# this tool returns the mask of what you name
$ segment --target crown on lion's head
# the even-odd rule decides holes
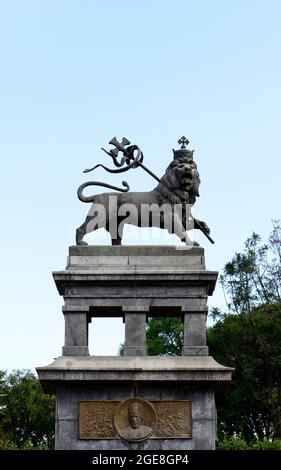
[[[192,155],[184,154],[177,156],[170,164],[156,189],[161,195],[163,199],[167,199],[174,204],[179,203],[185,203],[194,204],[196,200],[196,197],[199,197],[199,192],[200,178],[197,166],[192,157],[193,153]]]

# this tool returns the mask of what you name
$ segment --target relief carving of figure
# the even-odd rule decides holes
[[[148,437],[152,434],[153,430],[150,426],[145,426],[147,425],[142,424],[142,405],[138,403],[131,403],[128,409],[129,417],[129,425],[123,430],[123,434],[126,435],[127,440],[132,441],[139,441],[144,439]]]
[[[151,403],[140,398],[131,398],[119,404],[115,412],[114,421],[115,428],[120,436],[124,439],[131,442],[139,442],[148,439],[153,434],[156,423],[156,416],[155,411]]]

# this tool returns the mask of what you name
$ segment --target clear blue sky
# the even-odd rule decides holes
[[[0,369],[31,368],[48,364],[61,353],[64,331],[61,303],[50,272],[65,268],[68,246],[74,243],[75,228],[82,223],[88,208],[76,198],[76,189],[85,179],[82,170],[106,158],[100,150],[113,136],[125,136],[142,147],[147,165],[161,177],[172,157],[172,149],[183,134],[189,138],[201,176],[201,197],[197,200],[195,214],[210,225],[216,244],[212,246],[200,233],[196,238],[206,249],[207,267],[220,271],[254,229],[266,239],[271,229],[271,219],[280,217],[281,31],[281,4],[278,0],[146,1],[94,1],[78,0],[18,1],[1,1],[0,28],[1,66],[0,83],[0,147],[2,178],[2,198]],[[114,325],[105,332],[104,325],[96,324],[91,352],[115,354],[122,337],[122,325]],[[133,190],[150,190],[154,185],[152,178],[139,170],[127,176]],[[224,305],[219,286],[209,305]],[[107,181],[119,185],[122,177],[106,175]],[[95,176],[104,179],[104,173],[98,169]],[[127,236],[127,243],[137,243],[134,238]]]

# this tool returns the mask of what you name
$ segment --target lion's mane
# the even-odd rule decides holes
[[[168,201],[173,204],[189,204],[193,205],[196,200],[196,196],[199,196],[199,192],[200,178],[196,165],[195,165],[193,181],[192,188],[188,190],[183,187],[176,176],[175,171],[176,167],[180,164],[188,163],[188,159],[184,157],[180,157],[172,161],[166,170],[166,171],[158,185],[155,189],[160,195],[161,204],[162,204]]]

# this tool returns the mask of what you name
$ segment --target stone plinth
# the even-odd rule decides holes
[[[216,436],[215,387],[220,384],[228,382],[231,378],[232,369],[221,366],[209,356],[206,341],[207,298],[214,290],[218,273],[206,270],[203,249],[199,247],[169,246],[74,246],[69,248],[69,254],[66,270],[52,273],[58,290],[64,299],[63,312],[65,319],[65,341],[61,357],[49,366],[36,369],[45,391],[57,394],[56,434],[56,449],[67,449],[118,450],[124,449],[165,450],[214,449]],[[154,316],[164,317],[179,316],[184,324],[184,343],[181,357],[147,357],[146,338],[146,323],[148,318]],[[124,357],[96,357],[88,355],[88,325],[93,317],[122,317],[125,324]],[[123,437],[135,433],[128,428],[129,416],[120,412],[132,398],[141,403],[139,407],[150,422],[143,425],[143,429],[149,430],[149,436],[142,441],[133,442]],[[117,431],[124,421],[124,434]]]
[[[214,390],[216,385],[230,380],[232,369],[221,366],[209,356],[185,357],[86,357],[59,357],[51,366],[36,369],[43,386],[48,393],[56,393],[57,401],[56,448],[64,449],[104,450],[108,449],[117,450],[135,449],[142,450],[169,450],[214,449],[216,436],[216,416]],[[176,438],[166,439],[158,439],[153,436],[144,442],[130,443],[118,437],[107,439],[79,439],[78,435],[79,423],[79,403],[87,401],[95,401],[99,400],[112,402],[125,400],[135,395],[150,401],[177,401],[190,400],[192,405],[192,429],[191,438],[187,439]]]
[[[186,331],[183,353],[189,355],[208,355],[208,349],[206,345],[205,330],[207,311],[207,299],[213,292],[217,278],[217,272],[205,270],[204,250],[200,247],[170,246],[74,246],[69,249],[68,263],[65,270],[53,273],[59,293],[64,297],[65,304],[63,308],[66,325],[65,345],[63,349],[63,355],[87,355],[87,325],[93,317],[122,317],[125,322],[125,341],[124,354],[133,356],[138,355],[146,355],[145,336],[145,326],[148,316],[180,316],[185,323]]]

